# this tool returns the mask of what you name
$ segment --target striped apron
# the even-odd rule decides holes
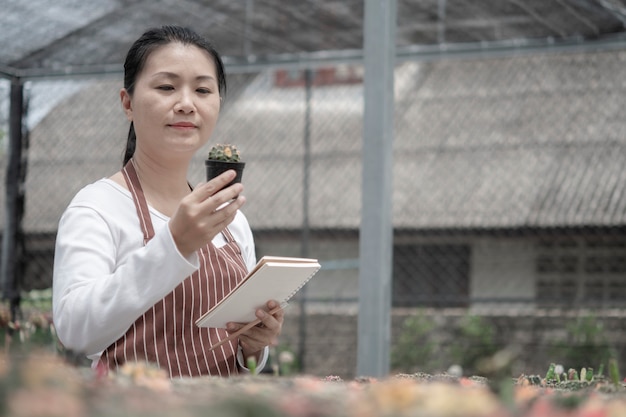
[[[158,302],[135,321],[124,335],[104,351],[100,359],[100,366],[114,371],[127,362],[145,361],[152,363],[169,372],[171,377],[184,377],[206,375],[228,376],[238,373],[236,354],[239,340],[236,339],[211,352],[207,349],[227,336],[227,332],[223,329],[196,327],[195,322],[199,317],[220,300],[240,281],[246,276],[247,269],[239,247],[227,227],[222,233],[227,242],[221,249],[210,244],[198,251],[200,267],[195,273],[188,277],[163,299]],[[154,230],[146,201],[132,160],[123,167],[123,174],[135,204],[144,236],[144,246],[154,235]]]

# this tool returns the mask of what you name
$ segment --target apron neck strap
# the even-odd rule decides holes
[[[137,212],[144,237],[144,246],[154,235],[154,231],[148,207],[134,164],[133,159],[129,160],[122,170],[126,183],[134,201]]]

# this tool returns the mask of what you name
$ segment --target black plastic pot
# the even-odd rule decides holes
[[[234,180],[227,184],[224,188],[236,183],[240,183],[242,181],[243,171],[245,166],[245,162],[231,162],[211,160],[206,159],[205,162],[207,181],[209,181],[224,172],[231,169],[235,170],[237,174]]]

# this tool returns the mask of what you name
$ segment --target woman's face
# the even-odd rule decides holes
[[[191,155],[207,142],[216,124],[220,108],[220,99],[215,62],[207,52],[195,46],[174,42],[158,48],[149,55],[142,71],[137,77],[132,98],[124,88],[120,93],[123,107],[128,119],[133,122],[137,138],[137,152],[142,152],[156,158],[170,158]]]

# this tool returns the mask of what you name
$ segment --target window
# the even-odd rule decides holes
[[[397,307],[412,307],[423,306],[446,307],[462,307],[468,305],[469,295],[469,263],[470,251],[468,245],[395,245],[393,258],[393,305]]]
[[[537,275],[536,286],[537,300],[539,304],[544,306],[565,305],[610,307],[622,304],[626,299],[626,241],[578,241],[564,241],[538,245],[535,269]]]

